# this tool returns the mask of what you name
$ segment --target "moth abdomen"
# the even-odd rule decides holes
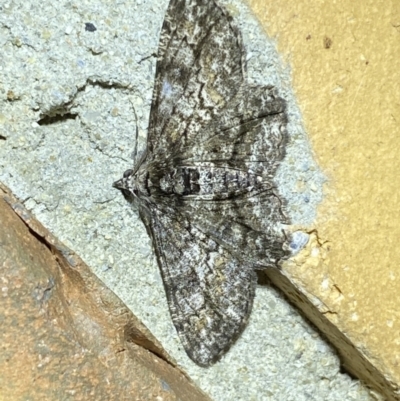
[[[166,194],[173,194],[183,196],[191,196],[196,195],[213,199],[223,199],[261,189],[266,184],[261,176],[249,171],[244,171],[229,167],[216,167],[207,165],[199,165],[191,167],[178,167],[164,174],[160,180],[159,185],[160,190]]]

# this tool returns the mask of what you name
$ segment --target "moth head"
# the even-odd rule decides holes
[[[145,167],[139,165],[139,168],[133,169],[129,169],[124,172],[123,177],[119,180],[113,183],[113,187],[121,190],[126,199],[132,202],[133,201],[138,198],[145,198],[150,195],[148,187],[148,173]]]
[[[132,184],[132,177],[134,173],[132,169],[128,169],[123,173],[123,177],[119,180],[114,182],[112,185],[113,187],[118,189],[122,191],[125,197],[129,199],[134,198],[138,195],[135,193],[135,189]]]

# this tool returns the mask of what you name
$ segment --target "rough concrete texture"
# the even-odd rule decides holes
[[[306,2],[250,0],[250,5],[270,36],[276,38],[279,51],[292,68],[293,86],[318,163],[328,178],[325,188],[325,200],[320,206],[309,248],[297,262],[287,268],[285,272],[295,288],[299,288],[313,306],[307,313],[339,350],[348,369],[378,389],[389,399],[400,400],[400,277],[399,273],[400,249],[397,244],[400,233],[398,221],[400,206],[399,186],[400,112],[400,71],[398,64],[400,53],[400,2],[396,0],[388,1],[366,1]]]
[[[182,348],[169,316],[161,279],[147,234],[136,213],[110,184],[134,163],[129,156],[134,148],[135,128],[139,133],[139,149],[145,143],[158,39],[167,1],[124,1],[100,2],[96,0],[44,2],[6,2],[0,0],[0,43],[2,54],[0,61],[0,177],[47,228],[77,253],[144,323],[199,386],[216,400],[301,400],[313,397],[317,400],[370,400],[370,395],[359,382],[340,372],[340,363],[334,351],[282,296],[268,285],[259,285],[250,322],[243,335],[222,361],[209,369],[198,368],[188,359]],[[296,247],[301,248],[316,216],[316,208],[322,197],[322,185],[325,179],[315,163],[302,125],[302,118],[292,92],[289,69],[283,66],[274,46],[240,1],[225,2],[243,31],[249,67],[249,80],[277,86],[282,96],[288,100],[291,139],[287,162],[280,170],[277,182],[282,192],[290,201],[288,211],[300,228]]]
[[[5,400],[158,400],[192,400],[205,401],[210,399],[194,386],[173,363],[157,341],[116,296],[99,281],[83,262],[36,221],[5,187],[0,186],[0,270],[1,274],[0,333],[1,350],[0,399]]]

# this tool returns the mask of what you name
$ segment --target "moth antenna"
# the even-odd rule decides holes
[[[133,160],[135,161],[137,160],[138,146],[138,135],[139,131],[138,126],[138,119],[134,104],[133,103],[131,99],[129,99],[130,103],[131,103],[132,107],[135,117],[136,124],[135,125],[136,129],[135,130],[135,142],[133,154]]]

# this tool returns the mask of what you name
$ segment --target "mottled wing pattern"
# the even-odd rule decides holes
[[[251,311],[256,285],[255,269],[276,266],[285,255],[284,245],[286,238],[280,224],[286,223],[282,202],[272,181],[278,164],[284,156],[287,139],[285,101],[277,96],[274,87],[246,86],[244,55],[241,35],[224,9],[213,0],[171,0],[167,12],[161,34],[148,136],[147,151],[133,170],[128,170],[115,185],[138,202],[140,214],[152,239],[161,272],[173,322],[188,355],[200,366],[209,366],[227,351],[245,327]],[[181,192],[167,181],[185,169],[206,175],[218,171],[218,179],[226,191]],[[237,184],[245,181],[245,189],[241,189]],[[228,188],[232,183],[234,190]]]
[[[274,186],[273,179],[279,162],[284,158],[287,141],[285,101],[277,96],[274,87],[249,87],[240,90],[221,113],[219,117],[203,128],[193,139],[192,145],[186,148],[181,164],[187,166],[208,164],[212,165],[233,167],[239,171],[250,171],[262,178],[263,186],[248,193],[240,192],[224,200],[214,201],[194,196],[184,198],[182,209],[201,230],[233,252],[241,253],[245,249],[247,259],[253,261],[255,267],[262,268],[274,266],[288,253],[283,246],[287,239],[280,225],[288,222],[283,212],[284,207]]]
[[[212,162],[222,165],[233,166],[244,171],[250,170],[271,180],[274,175],[279,161],[283,160],[288,137],[286,127],[287,123],[286,110],[286,102],[276,94],[276,89],[272,87],[252,86],[244,86],[237,92],[217,118],[212,120],[209,124],[203,126],[195,136],[190,145],[186,147],[183,158],[184,163],[193,161]]]
[[[243,81],[243,73],[244,65],[242,39],[235,26],[231,22],[232,18],[214,0],[171,0],[165,18],[161,33],[154,91],[149,124],[148,150],[156,155],[165,152],[176,154],[182,146],[192,143],[191,138],[208,122],[219,115],[226,105],[235,95]]]
[[[191,222],[206,235],[224,247],[226,251],[230,252],[245,263],[251,263],[254,269],[264,269],[270,267],[277,267],[280,260],[289,254],[284,245],[287,240],[281,224],[286,222],[281,201],[273,188],[249,194],[241,194],[226,200],[214,202],[192,198],[185,200],[182,210],[186,216],[190,216]]]
[[[154,207],[151,216],[146,214],[143,218],[153,239],[156,253],[161,270],[171,316],[185,350],[192,360],[201,366],[209,366],[219,359],[229,348],[246,326],[252,307],[256,283],[256,275],[251,265],[239,259],[193,225],[190,220],[171,209]]]

